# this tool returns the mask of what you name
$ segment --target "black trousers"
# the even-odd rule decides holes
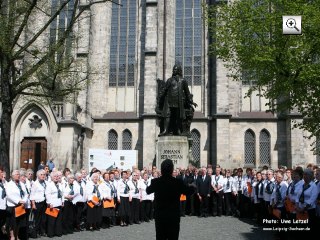
[[[0,229],[2,229],[2,228],[5,224],[6,223],[6,219],[7,215],[6,210],[0,210]],[[4,232],[0,231],[0,239],[7,239],[8,237],[4,234],[2,233]]]
[[[140,217],[140,213],[139,215],[140,209],[140,199],[134,198],[132,198],[132,200],[130,204],[131,206],[131,210],[130,223],[139,223]]]
[[[75,206],[74,207],[74,224],[75,228],[80,229],[80,224],[85,221],[85,214],[84,209],[85,203],[83,202],[77,202]]]
[[[44,234],[46,231],[46,227],[47,217],[45,213],[47,205],[45,201],[43,201],[41,202],[35,203],[36,208],[37,209],[33,210],[35,224],[36,232],[39,234]]]
[[[186,212],[186,201],[180,201],[180,216],[185,216]]]
[[[230,192],[226,192],[228,193],[224,193],[224,199],[225,211],[225,215],[230,216],[233,214],[232,203],[232,193]]]
[[[88,207],[87,208],[87,225],[88,227],[99,228],[101,226],[102,218],[102,209],[101,205],[97,206],[92,207],[94,208]]]
[[[242,204],[243,199],[243,195],[241,191],[238,191],[238,193],[236,197],[236,204],[237,214],[240,218],[241,214],[242,211],[243,213],[243,202]]]
[[[141,203],[141,205],[140,210],[141,208],[140,214],[141,212],[140,216],[140,220],[143,221],[150,221],[148,220],[152,219],[152,201],[150,200],[143,200]]]
[[[62,234],[62,211],[60,207],[59,208],[60,210],[57,217],[55,218],[51,216],[48,215],[47,218],[47,236],[50,237],[57,236],[61,236]]]
[[[28,214],[24,214],[18,217],[15,217],[15,207],[7,207],[6,212],[6,217],[7,215],[6,222],[7,232],[10,232],[8,231],[13,230],[16,237],[19,235],[19,231],[25,227],[26,227],[26,220],[27,222],[26,215]]]
[[[169,218],[160,219],[156,217],[155,220],[156,236],[156,240],[177,240],[179,239],[180,223],[180,218],[175,219]]]
[[[241,216],[244,217],[249,218],[253,218],[254,212],[253,213],[254,207],[252,201],[251,203],[251,198],[244,195],[243,196],[242,205],[242,209]]]
[[[73,225],[74,221],[74,206],[72,202],[70,201],[65,201],[64,204],[64,206],[62,214],[63,232],[63,234],[68,234],[73,233],[73,229],[74,229]]]
[[[201,196],[200,207],[200,214],[201,216],[205,216],[208,215],[208,207],[209,199],[207,195],[199,195]]]
[[[25,219],[25,225],[20,227],[18,235],[18,238],[21,240],[27,240],[29,236],[28,237],[29,232],[28,234],[29,226],[29,218],[31,210],[32,209],[28,208],[24,210],[26,211],[25,217],[26,221]]]
[[[200,214],[200,202],[198,197],[197,194],[194,194],[190,196],[190,214],[195,216],[199,216]]]
[[[223,195],[223,191],[218,191],[220,192],[212,192],[212,196],[213,196],[212,200],[213,205],[212,205],[213,207],[212,212],[213,216],[217,216],[215,215],[221,216],[222,214]]]
[[[120,197],[120,202],[118,210],[118,214],[120,221],[124,222],[128,224],[130,222],[131,216],[131,205],[129,201],[129,197]]]

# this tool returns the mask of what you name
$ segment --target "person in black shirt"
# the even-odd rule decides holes
[[[162,162],[161,167],[161,178],[152,179],[150,187],[149,185],[146,190],[147,194],[155,193],[155,204],[154,208],[155,212],[155,217],[156,239],[160,240],[179,239],[180,223],[180,195],[183,194],[188,195],[192,194],[195,190],[195,186],[191,185],[187,186],[180,180],[173,177],[172,176],[174,166],[172,160],[167,159]]]

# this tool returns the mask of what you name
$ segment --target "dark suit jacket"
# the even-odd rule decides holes
[[[159,220],[176,219],[178,222],[180,219],[180,194],[190,195],[195,191],[195,187],[185,185],[182,181],[171,176],[161,176],[160,178],[156,178],[152,180],[150,186],[148,186],[146,190],[147,194],[155,193],[154,205],[155,213],[155,218]]]
[[[196,182],[197,188],[198,193],[201,195],[206,195],[211,193],[211,177],[207,175],[206,176],[205,180],[203,182],[203,180],[201,175],[199,175]]]
[[[177,178],[178,179],[182,180],[185,185],[189,184],[188,183],[188,176],[186,175],[182,176],[184,175],[178,175]]]

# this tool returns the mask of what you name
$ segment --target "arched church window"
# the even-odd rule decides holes
[[[245,156],[245,165],[255,165],[255,136],[254,132],[250,129],[248,129],[245,133],[244,139],[245,145],[244,144]]]
[[[108,150],[117,150],[118,148],[118,135],[116,131],[112,129],[108,133]]]
[[[270,147],[271,144],[270,139],[270,135],[268,131],[264,129],[260,133],[259,141],[260,149],[260,164],[263,165],[270,165],[271,160]]]
[[[127,129],[122,132],[122,150],[131,150],[132,148],[132,136],[131,132]]]
[[[191,136],[193,141],[191,150],[192,150],[193,161],[196,162],[200,163],[200,134],[198,130],[194,129],[191,132]]]

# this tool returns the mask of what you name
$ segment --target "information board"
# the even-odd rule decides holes
[[[137,158],[138,154],[137,150],[117,150],[95,149],[89,149],[88,169],[91,171],[91,169],[95,167],[96,168],[103,172],[106,171],[117,168],[123,170],[132,169],[133,166],[137,166]]]

